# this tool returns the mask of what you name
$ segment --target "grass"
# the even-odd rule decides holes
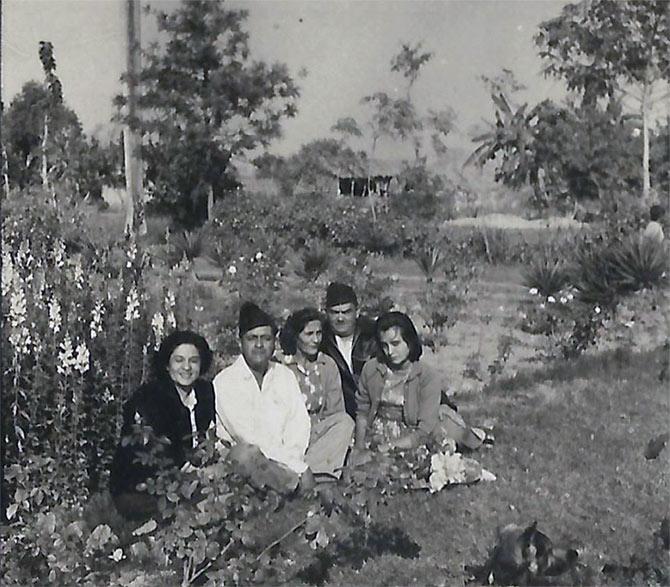
[[[658,380],[663,351],[635,355],[626,349],[532,370],[522,370],[512,379],[499,379],[493,389],[459,399],[461,412],[474,423],[495,417],[496,446],[476,455],[483,465],[497,475],[497,482],[469,487],[458,487],[435,494],[413,493],[397,497],[381,509],[379,522],[401,527],[422,549],[415,559],[386,554],[371,559],[359,569],[343,566],[330,569],[330,585],[463,585],[469,578],[464,566],[483,563],[494,542],[496,527],[509,523],[528,524],[537,519],[539,528],[560,545],[579,547],[581,560],[597,572],[607,562],[626,563],[634,552],[646,557],[652,545],[652,535],[670,509],[670,448],[666,448],[656,460],[646,461],[643,454],[648,440],[669,429],[670,400],[666,384]],[[466,326],[474,330],[487,312],[493,316],[504,308],[505,316],[515,307],[513,287],[520,282],[519,266],[487,266],[481,280],[490,292],[473,302]],[[393,292],[412,298],[424,283],[418,267],[410,260],[374,259],[375,269],[382,274],[398,273],[401,277]],[[209,283],[196,292],[208,314],[219,313],[224,292]],[[459,345],[471,354],[470,339],[450,343],[447,361],[462,369],[463,362],[457,353]],[[118,213],[99,216],[100,229],[115,234],[122,225]],[[484,339],[498,340],[489,323],[485,322]],[[608,579],[598,575],[595,582],[602,584]]]
[[[529,524],[537,519],[539,527],[557,543],[579,548],[581,561],[597,573],[606,562],[626,563],[632,554],[648,555],[662,518],[669,514],[670,479],[669,462],[670,449],[666,449],[657,460],[646,461],[643,452],[650,438],[667,430],[670,401],[665,383],[657,381],[662,357],[660,349],[654,353],[607,355],[588,358],[516,379],[514,386],[509,385],[461,407],[471,422],[491,418],[497,419],[496,446],[477,455],[484,466],[499,476],[496,482],[468,487],[459,487],[433,495],[415,494],[401,496],[388,505],[381,515],[390,523],[401,525],[422,548],[419,558],[410,560],[388,555],[369,561],[360,571],[345,568],[332,571],[330,585],[462,585],[468,578],[464,566],[483,563],[495,539],[495,528],[509,523]],[[606,583],[608,578],[596,575],[596,583]]]

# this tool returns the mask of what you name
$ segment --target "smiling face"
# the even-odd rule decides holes
[[[326,313],[329,323],[335,335],[342,337],[348,337],[353,335],[355,330],[357,315],[357,306],[353,303],[346,303],[327,308]]]
[[[297,350],[303,355],[309,358],[315,358],[318,352],[322,339],[322,326],[320,320],[313,320],[307,323],[302,330],[298,335],[297,340]]]
[[[399,327],[395,326],[380,333],[379,338],[383,353],[391,367],[402,367],[407,361],[410,354],[410,350],[409,346],[403,337]]]
[[[200,375],[201,365],[201,359],[200,354],[196,346],[192,344],[181,344],[176,347],[170,356],[167,368],[168,373],[173,382],[180,387],[185,388],[190,388]]]
[[[270,360],[274,353],[275,347],[275,336],[271,326],[259,326],[248,331],[241,336],[241,344],[242,354],[249,368],[260,373],[266,373]]]

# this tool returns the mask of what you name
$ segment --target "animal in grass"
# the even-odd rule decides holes
[[[497,542],[480,577],[488,585],[515,585],[519,586],[540,585],[552,584],[550,577],[557,577],[575,568],[579,554],[573,549],[566,550],[555,549],[549,537],[537,529],[537,521],[525,528],[514,524],[510,524],[498,530]]]

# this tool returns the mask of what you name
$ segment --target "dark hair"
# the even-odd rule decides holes
[[[153,374],[155,378],[161,378],[165,376],[171,355],[177,347],[183,344],[189,344],[195,346],[199,353],[201,364],[200,376],[207,372],[212,363],[213,355],[211,350],[206,340],[201,336],[191,331],[174,331],[163,340],[158,350],[154,355],[153,360]]]
[[[309,322],[318,320],[323,327],[324,321],[324,317],[318,310],[312,307],[308,307],[297,311],[290,315],[282,329],[279,336],[279,341],[283,352],[287,355],[295,355],[297,351],[297,342],[298,336]]]
[[[375,325],[375,337],[378,347],[380,358],[386,363],[386,358],[382,350],[381,333],[395,327],[399,329],[403,339],[409,348],[409,357],[410,362],[414,362],[418,361],[422,354],[422,346],[418,334],[414,325],[410,318],[404,313],[396,311],[382,313],[377,319]]]
[[[665,208],[661,205],[655,204],[650,207],[650,221],[657,221],[663,217],[665,213]]]

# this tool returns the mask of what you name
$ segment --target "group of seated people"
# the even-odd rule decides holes
[[[374,321],[359,315],[357,295],[349,285],[333,282],[326,288],[325,315],[311,307],[292,313],[279,332],[275,321],[268,313],[249,301],[242,304],[239,315],[240,356],[229,366],[218,373],[211,383],[203,378],[212,364],[212,352],[204,338],[190,331],[176,331],[165,338],[155,356],[152,379],[140,387],[125,404],[121,437],[111,467],[110,489],[118,510],[127,518],[142,519],[158,510],[156,498],[146,491],[146,482],[157,470],[138,455],[144,444],[131,436],[137,424],[150,427],[156,436],[166,438],[164,461],[185,470],[193,466],[188,457],[206,431],[214,425],[226,460],[256,488],[269,487],[284,494],[311,490],[317,485],[339,480],[345,461],[355,466],[370,460],[374,451],[407,450],[447,438],[468,449],[476,449],[489,439],[483,430],[469,427],[451,406],[443,402],[442,383],[430,366],[421,361],[422,347],[415,327],[408,315],[395,311],[383,313]],[[277,352],[277,339],[282,351]]]

